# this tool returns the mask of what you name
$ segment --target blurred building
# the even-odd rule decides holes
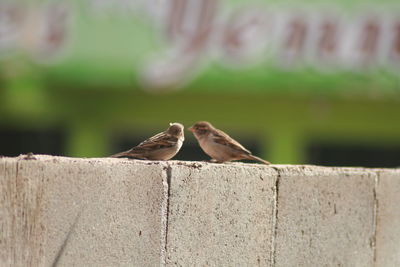
[[[304,163],[327,165],[384,167],[400,167],[400,8],[391,2],[365,5],[340,1],[310,5],[296,1],[278,5],[257,1],[178,0],[166,1],[77,0],[32,4],[21,2],[0,2],[0,155],[12,156],[28,152],[83,157],[101,157],[130,148],[146,138],[165,129],[169,122],[181,122],[187,127],[199,120],[207,120],[228,133],[256,154],[272,162],[281,164]],[[175,159],[202,160],[208,158],[198,147],[191,133],[187,132],[184,147]]]

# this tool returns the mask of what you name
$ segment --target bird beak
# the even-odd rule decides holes
[[[191,127],[190,126],[187,130],[191,132],[194,132],[195,131],[193,127],[194,126]]]

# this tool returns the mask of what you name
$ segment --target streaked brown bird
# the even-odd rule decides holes
[[[184,126],[179,123],[170,123],[169,128],[165,131],[153,136],[146,140],[142,142],[138,145],[127,151],[110,156],[116,158],[124,158],[122,157],[131,158],[153,160],[168,160],[175,156],[179,151],[181,147],[184,140]]]
[[[206,154],[208,154],[215,161],[220,163],[229,161],[246,159],[250,160],[254,160],[260,162],[264,164],[269,164],[271,163],[253,155],[250,151],[245,148],[239,143],[222,131],[213,127],[209,122],[201,121],[196,123],[191,127],[187,129],[192,132],[198,141],[200,146]]]

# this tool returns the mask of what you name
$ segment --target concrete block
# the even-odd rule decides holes
[[[239,163],[219,164],[173,161],[164,162],[117,159],[85,159],[42,156],[34,158],[0,158],[0,266],[229,266],[400,266],[400,230],[400,214],[398,206],[400,199],[400,170],[380,170],[356,168],[329,168],[313,166],[294,166],[247,164]]]
[[[0,243],[0,266],[159,266],[164,257],[165,241],[165,220],[167,192],[165,165],[158,162],[137,161],[118,159],[79,159],[43,156],[35,156],[38,160],[27,160],[11,158],[0,158],[0,194],[1,198],[0,209],[0,240],[6,240]]]
[[[43,266],[44,259],[43,244],[43,237],[41,234],[43,230],[43,220],[41,213],[43,209],[42,204],[42,199],[43,189],[41,185],[38,181],[19,175],[21,165],[16,160],[8,159],[0,159],[0,266]]]
[[[170,173],[169,206],[167,236],[167,266],[271,266],[271,246],[273,241],[275,190],[276,171],[272,167],[260,165],[235,163],[227,164],[186,163],[170,163]]]
[[[387,267],[400,266],[400,170],[387,170],[379,172],[379,181],[377,190],[378,206],[378,212],[376,246],[376,266]]]
[[[327,168],[312,166],[278,166],[279,176],[278,184],[277,221],[274,255],[275,266],[373,266],[375,225],[375,186],[376,174],[365,169],[337,168]]]

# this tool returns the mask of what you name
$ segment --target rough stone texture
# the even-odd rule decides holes
[[[236,163],[228,164],[218,164],[197,163],[180,165],[175,163],[171,165],[171,181],[169,203],[167,245],[167,265],[188,266],[271,266],[271,251],[274,216],[275,186],[276,171],[272,168],[267,166]]]
[[[374,193],[376,174],[362,169],[328,168],[305,166],[280,166],[278,170],[280,174],[279,179],[277,225],[275,251],[275,260],[276,266],[373,266],[373,258],[374,252],[373,243],[375,231],[375,197]]]
[[[0,159],[0,266],[42,266],[44,261],[44,256],[43,245],[44,237],[42,234],[44,225],[42,216],[43,204],[43,183],[32,178],[21,174],[22,164],[15,160],[5,160]]]
[[[0,266],[229,266],[400,266],[400,170],[379,170],[356,168],[328,168],[312,166],[294,166],[247,164],[238,163],[224,164],[173,161],[163,162],[116,159],[85,159],[39,156],[33,159],[22,156],[17,158],[0,158]]]
[[[39,160],[10,159],[6,158],[0,159],[0,189],[1,195],[0,212],[1,216],[0,227],[0,238],[6,242],[0,242],[1,266],[152,266],[158,266],[162,259],[165,240],[162,218],[165,211],[167,192],[165,166],[155,163],[114,159],[72,159],[57,157],[36,156]]]
[[[377,227],[376,250],[376,266],[385,267],[400,266],[400,170],[395,171],[390,171],[380,172],[377,194],[378,200],[378,214]]]

